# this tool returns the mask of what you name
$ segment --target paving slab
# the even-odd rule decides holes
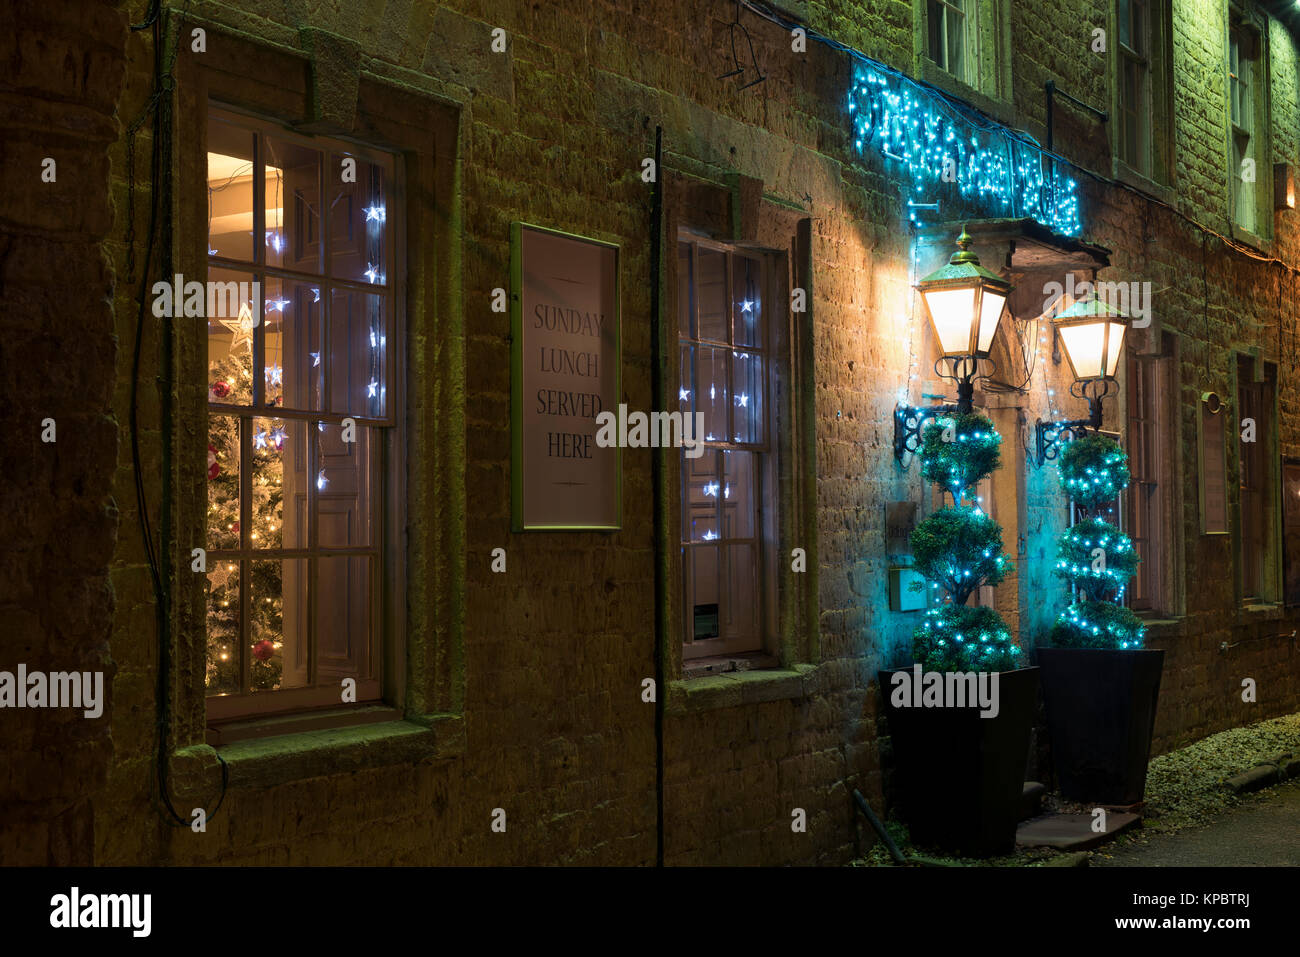
[[[1048,847],[1071,851],[1081,851],[1097,847],[1136,825],[1141,819],[1137,814],[1121,812],[1111,812],[1106,814],[1106,831],[1098,832],[1093,830],[1094,817],[1090,814],[1047,814],[1022,823],[1017,829],[1017,844],[1032,847]]]

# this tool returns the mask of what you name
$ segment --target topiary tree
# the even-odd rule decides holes
[[[913,659],[927,671],[1006,671],[1018,667],[1021,654],[1002,618],[992,608],[966,607],[967,600],[981,585],[1000,583],[1010,562],[1002,550],[1001,527],[975,504],[966,504],[969,490],[1000,465],[1000,437],[989,419],[977,413],[940,417],[924,428],[919,452],[921,473],[953,497],[953,505],[938,509],[918,525],[911,535],[915,569],[945,591],[949,604],[930,610],[913,634]]]
[[[1131,539],[1110,523],[1093,514],[1080,521],[1064,533],[1058,545],[1056,574],[1074,585],[1076,600],[1059,616],[1048,636],[1056,647],[1115,649],[1141,649],[1146,627],[1131,610],[1119,603],[1139,561]],[[1117,442],[1106,436],[1090,434],[1070,442],[1060,459],[1061,486],[1083,512],[1097,512],[1129,484],[1130,475],[1127,456]]]

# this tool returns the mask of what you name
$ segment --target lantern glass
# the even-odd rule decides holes
[[[1100,378],[1107,374],[1106,369],[1107,323],[1103,318],[1092,322],[1077,323],[1058,327],[1060,337],[1076,379],[1084,380]]]
[[[981,356],[988,356],[1007,297],[1005,293],[986,287],[982,287],[983,296],[981,305],[977,346],[977,354]]]
[[[978,287],[973,288],[963,287],[926,290],[923,294],[943,355],[966,355],[971,351],[972,323],[976,315]]]
[[[1110,321],[1109,326],[1109,332],[1107,346],[1106,376],[1115,376],[1122,350],[1126,326],[1123,322]]]

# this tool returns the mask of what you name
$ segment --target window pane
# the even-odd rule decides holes
[[[696,291],[699,313],[698,339],[726,342],[729,338],[727,326],[729,311],[726,299],[726,255],[719,251],[701,248],[697,251],[699,272],[696,278]]]
[[[723,455],[724,471],[722,486],[722,499],[724,514],[724,537],[729,538],[755,538],[756,489],[754,473],[756,453],[741,451],[724,451]]]
[[[331,276],[356,281],[382,284],[386,282],[389,265],[386,243],[387,211],[385,202],[386,176],[382,167],[358,157],[332,153],[327,171],[329,250]],[[355,182],[343,182],[345,159],[355,162]]]
[[[692,414],[696,407],[696,394],[694,368],[695,347],[690,345],[682,344],[679,350],[679,403],[680,409],[684,416]],[[692,430],[694,426],[693,420],[691,426]]]
[[[321,334],[323,307],[319,285],[267,278],[266,292],[263,385],[266,404],[301,411],[320,411],[322,407],[324,366],[321,361]]]
[[[762,315],[761,261],[737,255],[733,260],[733,292],[735,315],[735,344],[762,348]]]
[[[254,274],[209,267],[205,301],[208,335],[208,402],[246,406],[252,404],[253,360],[253,342],[257,326],[258,294],[254,287]]]
[[[331,412],[382,417],[386,408],[385,354],[388,347],[382,296],[336,289],[332,294],[328,370]]]
[[[318,685],[330,684],[344,677],[366,678],[370,676],[371,600],[371,559],[366,556],[340,556],[317,558],[316,604],[317,666]]]
[[[927,13],[928,51],[930,58],[943,68],[947,69],[946,50],[943,39],[944,33],[944,21],[945,13],[943,5],[937,0],[929,0]]]
[[[947,54],[947,70],[955,76],[965,80],[967,71],[965,43],[965,18],[949,8],[947,12],[946,32]]]
[[[208,550],[239,548],[240,490],[240,461],[239,420],[236,416],[211,414],[208,421],[209,435],[207,458],[208,514],[206,544]]]
[[[240,692],[239,638],[240,590],[239,562],[231,560],[217,560],[207,574],[206,616],[207,620],[206,673],[205,685],[209,694],[227,694]]]
[[[265,224],[266,263],[318,274],[322,270],[323,246],[321,242],[320,199],[321,154],[315,150],[269,136],[265,138],[267,183]]]
[[[314,437],[317,442],[317,476],[315,502],[318,546],[324,548],[362,547],[372,544],[372,499],[375,471],[371,448],[373,430],[357,426],[349,431],[354,441],[345,441],[345,427],[332,423],[317,423]]]
[[[758,634],[757,619],[760,598],[757,587],[757,548],[751,544],[726,546],[726,562],[727,586],[722,603],[724,635],[728,637],[751,637]]]
[[[307,547],[306,525],[304,520],[307,488],[307,468],[305,436],[308,424],[300,420],[284,420],[276,418],[254,418],[253,423],[251,475],[252,515],[249,544],[253,548],[283,548],[294,549]]]
[[[697,371],[697,386],[698,392],[696,410],[704,413],[705,438],[709,441],[728,441],[728,402],[727,349],[702,346],[698,348]]]
[[[734,383],[734,410],[733,423],[735,431],[732,438],[735,442],[761,444],[767,441],[763,425],[764,405],[763,374],[763,359],[756,354],[744,352],[732,352],[732,372]]]
[[[302,559],[251,561],[248,653],[250,665],[249,687],[253,691],[266,691],[305,686],[307,682],[307,620],[306,585],[307,561]]]
[[[697,546],[686,549],[683,563],[686,576],[687,606],[690,611],[688,626],[690,640],[705,640],[720,637],[719,596],[719,550],[717,546]]]
[[[713,541],[719,537],[717,514],[721,484],[718,472],[717,451],[707,449],[698,459],[692,459],[683,454],[683,479],[684,505],[683,509],[684,537],[686,541]]]
[[[207,180],[209,208],[208,254],[250,262],[253,258],[253,133],[212,118],[208,126]]]
[[[679,324],[679,335],[683,337],[696,337],[693,312],[694,290],[694,279],[690,243],[678,243],[678,266],[677,277]]]

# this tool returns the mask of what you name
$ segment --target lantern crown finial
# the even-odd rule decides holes
[[[967,263],[979,266],[979,257],[969,249],[973,240],[964,224],[962,232],[957,240],[958,249],[950,258],[950,264],[957,265]]]

